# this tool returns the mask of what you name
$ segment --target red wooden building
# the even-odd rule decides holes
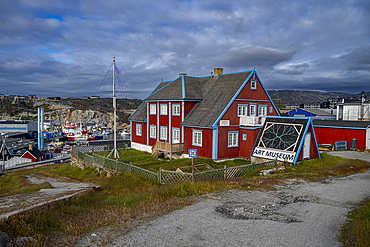
[[[347,149],[351,149],[351,142],[355,141],[356,147],[352,147],[354,148],[362,150],[370,149],[370,121],[353,121],[331,120],[313,120],[315,130],[317,138],[317,142],[320,144],[335,144],[335,142],[347,141]]]
[[[250,158],[255,142],[267,116],[279,116],[278,112],[262,83],[256,71],[254,70],[235,73],[223,74],[223,69],[214,69],[214,76],[194,77],[181,74],[175,80],[162,82],[158,86],[145,100],[130,118],[131,128],[131,148],[152,152],[152,148],[157,142],[168,143],[169,145],[182,144],[184,154],[188,153],[190,149],[197,149],[198,156],[216,159],[232,158],[239,157]]]
[[[32,163],[33,162],[36,162],[44,160],[44,156],[42,152],[36,148],[32,148],[32,149],[26,151],[21,157],[22,158],[30,159]]]

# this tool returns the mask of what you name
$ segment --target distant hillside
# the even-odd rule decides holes
[[[281,99],[280,105],[304,104],[302,103],[326,102],[330,98],[339,98],[356,97],[360,97],[362,94],[352,94],[337,92],[324,92],[312,91],[290,90],[267,90],[271,98],[276,104],[278,103],[277,99]],[[370,97],[370,92],[365,92],[365,96],[369,95]]]

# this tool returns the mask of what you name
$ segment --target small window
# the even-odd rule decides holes
[[[272,112],[273,114],[273,107],[268,108],[271,110],[269,110],[271,114]]]
[[[247,134],[243,134],[243,141],[246,141],[247,139]]]
[[[174,104],[172,107],[172,115],[175,116],[180,116],[180,105],[178,104]]]
[[[257,81],[253,80],[251,82],[251,88],[252,90],[256,90],[257,88]]]
[[[167,140],[167,127],[160,127],[160,139],[163,140]]]
[[[161,104],[160,107],[160,114],[163,115],[167,115],[167,104]]]
[[[150,115],[156,115],[156,104],[150,104]]]
[[[255,104],[251,104],[250,107],[250,116],[256,116],[256,109],[257,105]]]
[[[197,130],[193,130],[193,142],[192,144],[196,146],[202,146],[202,131]]]
[[[137,124],[136,127],[136,134],[137,136],[141,136],[142,134],[142,125],[141,124]]]
[[[238,132],[228,132],[228,147],[237,147],[238,145]]]
[[[267,114],[267,106],[259,106],[259,115],[262,116],[266,116]]]
[[[150,126],[150,138],[156,138],[156,126]]]
[[[247,116],[247,113],[248,105],[238,105],[238,117],[243,116]]]

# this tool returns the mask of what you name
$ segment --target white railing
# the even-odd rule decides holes
[[[267,116],[241,116],[240,119],[240,125],[245,126],[261,126],[265,123],[266,117]]]

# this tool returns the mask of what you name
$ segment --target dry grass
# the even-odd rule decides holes
[[[354,247],[370,246],[370,200],[361,205],[358,209],[356,209],[350,212],[348,216],[350,219],[345,226],[342,228],[340,236],[337,238],[346,246],[356,246]]]
[[[18,171],[19,172],[10,173],[9,172],[7,176],[4,176],[0,177],[0,197],[2,197],[14,195],[27,193],[41,190],[42,189],[52,188],[52,186],[47,182],[38,185],[32,184],[30,183],[22,173]]]

